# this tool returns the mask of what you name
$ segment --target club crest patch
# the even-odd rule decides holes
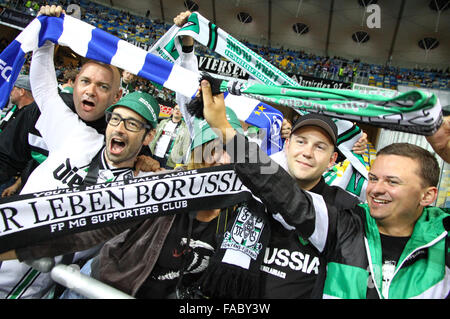
[[[262,218],[255,216],[249,211],[247,207],[243,206],[238,209],[238,215],[231,230],[226,232],[224,235],[224,239],[221,246],[222,249],[228,249],[237,250],[249,256],[255,261],[263,245],[259,241],[261,234],[265,224]]]

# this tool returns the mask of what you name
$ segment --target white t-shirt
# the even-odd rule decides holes
[[[162,132],[156,144],[155,151],[155,155],[161,158],[164,158],[168,150],[171,139],[176,137],[178,123],[174,123],[171,119],[170,121],[168,121],[164,127]]]

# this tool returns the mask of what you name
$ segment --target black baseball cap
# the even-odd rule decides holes
[[[308,126],[314,126],[322,128],[330,137],[335,147],[337,147],[337,143],[338,131],[337,127],[333,120],[330,117],[318,114],[313,113],[309,113],[300,117],[294,124],[291,130],[291,134],[301,127]]]

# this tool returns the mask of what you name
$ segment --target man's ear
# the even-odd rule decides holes
[[[333,152],[332,156],[331,154],[329,165],[328,163],[328,168],[330,168],[336,164],[336,160],[338,156],[338,153],[337,152]]]
[[[146,135],[144,138],[143,142],[143,146],[147,146],[153,139],[155,135],[156,131],[156,129],[151,129]]]
[[[112,104],[116,104],[120,99],[122,96],[123,92],[122,88],[119,88],[115,94],[114,99]]]
[[[433,204],[437,197],[438,191],[437,187],[433,186],[429,186],[431,187],[427,187],[424,192],[422,198],[420,202],[420,205],[425,207]]]
[[[27,91],[23,88],[19,88],[20,92],[20,96],[22,97],[25,96],[26,92]]]
[[[284,152],[287,154],[288,149],[290,140],[290,138],[286,138],[285,140],[284,147]]]

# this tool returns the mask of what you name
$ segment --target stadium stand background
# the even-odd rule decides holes
[[[423,61],[416,61],[416,68],[409,68],[400,66],[401,62],[380,64],[369,63],[361,58],[357,57],[326,56],[310,52],[310,48],[301,49],[288,47],[301,47],[304,41],[300,38],[312,32],[301,30],[302,35],[297,35],[297,41],[268,46],[246,40],[247,23],[239,22],[239,14],[249,9],[250,3],[260,3],[255,15],[260,16],[265,9],[266,1],[226,1],[234,11],[239,11],[234,24],[240,25],[238,34],[234,34],[224,26],[220,26],[246,44],[256,52],[287,73],[299,74],[338,81],[359,83],[389,89],[397,89],[398,85],[445,90],[450,90],[450,70],[448,62],[432,64],[432,52],[440,48],[428,50],[418,49],[423,51]],[[36,15],[36,8],[45,3],[69,5],[71,3],[79,4],[81,8],[81,19],[127,41],[147,49],[159,39],[171,25],[171,16],[165,15],[169,23],[164,23],[158,15],[159,10],[152,10],[142,11],[141,15],[131,12],[137,1],[128,1],[123,4],[126,8],[115,8],[87,0],[75,1],[48,1],[0,0],[0,5],[32,15]],[[178,7],[178,12],[192,6],[208,18],[202,11],[206,5],[206,1],[164,1],[165,7],[173,7],[175,2]],[[284,3],[297,6],[297,20],[305,20],[306,13],[298,15],[308,4],[312,7],[313,1],[297,1],[278,1],[272,5],[277,6]],[[363,1],[351,0],[344,4],[352,3],[353,15],[359,15],[360,11],[364,13]],[[449,50],[448,35],[435,32],[444,38],[440,45],[448,54]],[[221,58],[206,49],[201,48],[199,53],[205,56]],[[339,14],[339,7],[344,1],[335,1],[334,6],[334,20]],[[381,5],[381,31],[386,20],[383,1]],[[447,5],[443,10],[439,19],[444,22],[448,16]],[[326,9],[326,4],[316,9],[320,12],[319,18],[323,19]],[[370,29],[361,22],[362,26],[354,26],[367,31],[368,35],[376,30]],[[275,15],[271,24],[286,23],[278,21]],[[149,7],[159,0],[146,2]],[[419,41],[421,35],[412,33]],[[429,19],[429,23],[433,23],[432,28],[437,23]],[[395,16],[395,12],[390,12],[389,17]],[[323,21],[323,28],[326,28],[327,21]],[[446,25],[436,26],[444,30]],[[366,43],[357,43],[360,48]],[[291,34],[296,34],[295,30],[290,29]],[[389,36],[386,35],[386,42],[390,41]],[[380,48],[380,55],[386,53]],[[110,6],[114,1],[106,1]],[[258,42],[268,42],[265,38]],[[3,47],[6,41],[1,38]],[[350,10],[345,8],[341,10],[346,12]],[[373,0],[366,3],[377,3]],[[205,4],[200,7],[196,3]],[[421,1],[426,6],[427,1]],[[229,15],[230,11],[223,14]],[[250,19],[256,19],[249,15]],[[236,5],[242,6],[237,9]],[[429,7],[428,11],[433,12]]]

